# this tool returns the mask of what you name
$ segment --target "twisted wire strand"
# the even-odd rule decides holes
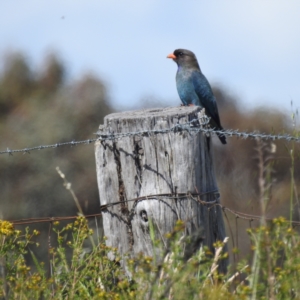
[[[107,141],[120,139],[126,137],[137,136],[144,137],[148,137],[155,134],[163,134],[173,132],[175,133],[185,131],[194,134],[202,133],[207,135],[220,134],[224,135],[228,137],[235,137],[245,139],[257,139],[273,141],[280,140],[284,140],[288,142],[293,141],[299,143],[300,141],[300,136],[294,136],[290,134],[269,134],[257,132],[241,132],[238,130],[234,130],[230,129],[226,130],[216,130],[213,128],[206,128],[201,125],[200,124],[198,119],[194,119],[189,122],[181,124],[177,124],[169,128],[165,129],[146,130],[133,132],[121,133],[108,133],[101,131],[101,130],[97,132],[97,137],[95,138],[79,141],[74,141],[51,144],[24,148],[22,149],[10,149],[8,146],[6,150],[0,151],[0,154],[7,154],[12,155],[13,153],[17,153],[30,154],[31,151],[58,148],[64,146],[75,146],[85,144],[87,145],[97,141]]]

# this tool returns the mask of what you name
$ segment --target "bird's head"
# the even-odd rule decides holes
[[[167,56],[167,58],[171,58],[172,59],[176,62],[178,66],[182,67],[186,67],[199,68],[199,65],[196,57],[194,53],[188,50],[184,49],[176,49],[175,51]]]

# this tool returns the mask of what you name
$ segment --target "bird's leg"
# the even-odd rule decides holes
[[[195,106],[195,104],[189,104],[186,106]]]

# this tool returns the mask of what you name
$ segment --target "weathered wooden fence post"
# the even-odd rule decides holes
[[[204,239],[204,243],[213,249],[212,245],[215,241],[224,239],[225,232],[221,208],[215,204],[205,205],[200,201],[217,203],[218,199],[218,192],[212,158],[212,146],[206,135],[201,132],[193,132],[177,127],[178,130],[168,130],[179,124],[184,124],[196,119],[203,124],[203,113],[200,107],[180,107],[134,111],[111,114],[105,117],[104,125],[100,126],[100,135],[122,134],[122,137],[109,140],[105,139],[96,142],[95,149],[98,184],[101,205],[108,205],[103,214],[104,233],[107,238],[107,245],[118,248],[121,254],[129,253],[134,254],[142,252],[146,255],[152,256],[154,250],[149,235],[149,217],[159,231],[159,235],[164,239],[164,234],[172,231],[175,223],[179,218],[186,223],[186,235],[193,236],[196,241],[200,234]],[[221,271],[226,271],[226,260],[220,267]],[[109,206],[109,204],[117,201],[121,204]],[[133,132],[145,132],[138,134]],[[135,198],[135,201],[127,201]],[[190,129],[194,127],[187,125]],[[198,193],[202,195],[197,197]]]

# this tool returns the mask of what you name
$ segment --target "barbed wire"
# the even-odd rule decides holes
[[[266,221],[272,221],[276,217],[272,218],[264,216],[256,215],[246,213],[235,210],[220,204],[219,200],[220,198],[218,190],[214,190],[203,193],[193,193],[163,194],[156,194],[145,196],[135,198],[126,200],[125,203],[130,202],[149,201],[155,199],[160,200],[164,199],[175,200],[187,200],[192,199],[202,205],[208,206],[210,210],[214,207],[220,207],[223,212],[229,212],[237,218],[249,221],[258,221],[262,219]],[[100,205],[99,212],[92,214],[84,215],[80,214],[72,216],[54,217],[47,217],[27,218],[15,220],[7,220],[15,225],[25,225],[41,223],[49,223],[63,221],[74,220],[80,216],[84,217],[88,219],[102,216],[102,213],[109,208],[117,205],[124,204],[124,201],[118,201],[110,203],[104,205]],[[198,198],[208,194],[212,194],[217,196],[215,200],[209,201],[204,201]],[[296,227],[300,226],[300,221],[291,220],[285,220],[285,222],[292,225]]]
[[[198,119],[195,119],[189,122],[181,124],[177,124],[169,128],[165,129],[159,129],[138,131],[134,132],[120,133],[106,133],[101,130],[97,131],[97,137],[95,138],[79,141],[74,141],[51,144],[24,148],[22,149],[11,149],[7,147],[7,149],[3,151],[0,151],[0,154],[7,154],[12,155],[13,153],[17,153],[30,154],[31,151],[48,149],[57,148],[64,146],[75,146],[83,144],[90,144],[98,140],[102,141],[115,140],[120,139],[126,137],[136,136],[147,137],[157,134],[163,134],[173,132],[179,132],[186,131],[192,134],[197,134],[201,132],[208,135],[219,134],[224,135],[228,137],[235,137],[245,139],[254,139],[269,140],[273,141],[278,140],[284,140],[289,142],[293,141],[299,143],[300,141],[300,137],[294,136],[290,134],[269,134],[257,132],[256,131],[250,132],[245,131],[241,132],[238,130],[229,129],[227,130],[216,130],[213,128],[206,128],[201,125],[200,124]]]
[[[7,148],[7,150],[1,151],[0,150],[0,154],[7,154],[12,155],[13,153],[17,153],[30,154],[31,151],[38,150],[42,150],[52,148],[58,148],[60,147],[69,145],[70,146],[75,146],[81,144],[90,144],[98,140],[98,138],[92,138],[94,139],[89,139],[81,141],[74,141],[68,142],[58,143],[47,145],[43,145],[31,147],[20,149],[10,150],[12,149]]]
[[[134,202],[132,207],[130,210],[126,209],[127,216],[132,220],[133,216],[137,214],[136,207],[139,201],[148,201],[152,200],[165,201],[166,199],[178,201],[179,200],[192,200],[207,207],[208,211],[208,218],[210,218],[209,211],[213,210],[216,214],[217,212],[215,208],[219,207],[221,210],[229,232],[226,236],[230,236],[233,249],[238,248],[239,242],[239,229],[238,220],[249,221],[249,228],[252,228],[253,221],[260,222],[256,225],[263,224],[261,221],[264,220],[264,223],[273,221],[275,218],[267,217],[263,215],[255,215],[242,212],[235,210],[220,204],[220,195],[218,190],[213,190],[203,193],[188,193],[166,194],[159,194],[143,196],[123,201],[118,201],[106,204],[100,206],[100,211],[96,213],[87,215],[80,213],[74,216],[56,217],[31,218],[9,221],[15,226],[48,223],[49,228],[48,231],[48,244],[51,249],[51,230],[53,225],[58,225],[54,222],[68,221],[72,221],[81,216],[87,219],[94,219],[98,233],[98,228],[97,217],[101,217],[105,211],[112,207],[123,204],[127,202]],[[290,221],[286,219],[281,219],[280,222],[295,227],[300,226],[300,222],[294,220]],[[205,195],[214,195],[216,199],[208,201],[204,201],[199,198]],[[233,220],[228,217],[227,212],[228,212],[235,217],[235,227],[231,224]],[[232,252],[233,256],[233,261],[236,262],[238,258],[238,253]],[[128,220],[124,220],[124,225],[128,226]],[[183,222],[188,222],[192,220],[189,217],[187,220],[183,220]],[[124,212],[123,208],[119,213]],[[198,217],[197,216],[193,216],[192,218]],[[114,214],[116,212],[110,212]]]

